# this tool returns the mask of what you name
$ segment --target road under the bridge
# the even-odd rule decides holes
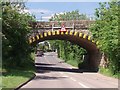
[[[55,52],[51,52],[49,53],[45,53],[43,57],[36,57],[35,64],[37,70],[36,73],[36,77],[21,88],[22,89],[24,90],[24,88],[30,89],[31,88],[62,88],[92,88],[87,90],[89,90],[97,88],[101,90],[105,90],[103,89],[108,88],[107,90],[118,90],[118,80],[113,78],[104,76],[98,73],[94,73],[84,72],[80,71],[79,69],[68,64],[64,62],[61,59],[57,58],[57,54]],[[114,89],[109,89],[112,88]],[[79,89],[81,90],[83,89]]]

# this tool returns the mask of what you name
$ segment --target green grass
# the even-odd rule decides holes
[[[5,69],[2,68],[2,71],[1,70],[0,72],[2,72],[2,85],[3,90],[5,90],[7,89],[5,88],[10,88],[8,89],[7,90],[14,90],[14,88],[16,88],[20,85],[27,81],[32,77],[34,76],[35,70],[35,66],[33,64],[34,60],[33,62],[27,63],[28,64],[24,67],[17,67],[14,69],[9,68]],[[35,54],[33,53],[31,55],[33,61],[35,58]]]
[[[78,62],[74,60],[68,60],[67,63],[73,66],[78,67]]]
[[[104,75],[107,76],[111,77],[118,78],[120,79],[120,73],[118,73],[114,75],[113,74],[109,69],[101,68],[100,68],[99,72]]]
[[[120,73],[118,73],[114,75],[113,74],[109,69],[100,68],[99,71],[99,73],[103,74],[103,75],[115,78],[119,78],[120,80]],[[73,66],[78,67],[78,63],[77,60],[67,60],[67,62],[65,62]],[[63,60],[62,57],[61,59]],[[65,61],[65,60],[64,59],[64,61]]]
[[[11,88],[11,89],[12,90],[12,88],[15,88],[19,86],[21,84],[25,82],[31,78],[32,76],[33,78],[34,72],[35,71],[31,71],[17,70],[9,70],[11,71],[4,72],[2,78],[2,87],[5,88]],[[5,71],[5,70],[4,69],[4,71]],[[3,88],[3,90],[4,90],[4,89]]]
[[[71,65],[75,67],[78,67],[78,63],[77,60],[64,60],[64,58],[60,57],[60,59]]]

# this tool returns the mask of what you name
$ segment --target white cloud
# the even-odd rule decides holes
[[[42,20],[37,19],[39,20],[36,21],[49,21],[49,19],[53,16],[44,16],[43,15]]]
[[[56,14],[51,14],[51,16],[54,16]]]
[[[41,18],[43,19],[49,19],[53,16],[45,16],[43,17]]]
[[[42,14],[47,13],[52,13],[52,11],[45,9],[29,9],[29,12],[32,13],[44,13]]]
[[[60,15],[61,13],[61,15],[67,12],[58,12],[60,13],[56,13],[56,15]]]

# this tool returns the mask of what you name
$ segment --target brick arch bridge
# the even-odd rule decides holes
[[[60,21],[62,25],[63,24],[64,24],[66,29],[68,30],[65,32],[61,32],[60,30],[61,28],[62,27],[55,23],[59,23],[57,22],[39,22],[35,23],[37,22],[31,24],[33,29],[34,29],[34,32],[32,32],[29,36],[29,44],[34,45],[40,42],[47,40],[64,40],[69,41],[80,46],[86,50],[87,52],[86,58],[81,65],[78,65],[80,69],[81,69],[85,71],[98,71],[99,66],[101,58],[101,55],[99,50],[97,46],[98,42],[94,41],[90,34],[89,33],[87,29],[88,29],[90,24],[92,23],[92,25],[94,21],[90,21],[83,20],[79,21]],[[35,30],[35,29],[37,29],[37,33]],[[56,30],[53,30],[54,29]]]
[[[77,31],[71,31],[61,32],[58,30],[56,31],[47,31],[39,33],[34,36],[29,38],[29,44],[33,45],[46,40],[66,40],[71,42],[80,46],[86,50],[88,54],[87,56],[87,60],[84,60],[82,64],[78,67],[81,69],[89,71],[98,71],[98,69],[100,62],[100,52],[97,46],[97,42],[92,39],[91,36],[88,35]]]

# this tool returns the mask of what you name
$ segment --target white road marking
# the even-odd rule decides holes
[[[71,80],[76,81],[74,78],[70,77]]]
[[[78,84],[85,88],[91,88],[79,82]]]
[[[68,73],[72,75],[76,73]]]
[[[62,77],[70,77],[66,75],[65,75]]]
[[[58,72],[61,74],[63,74],[63,72]]]

